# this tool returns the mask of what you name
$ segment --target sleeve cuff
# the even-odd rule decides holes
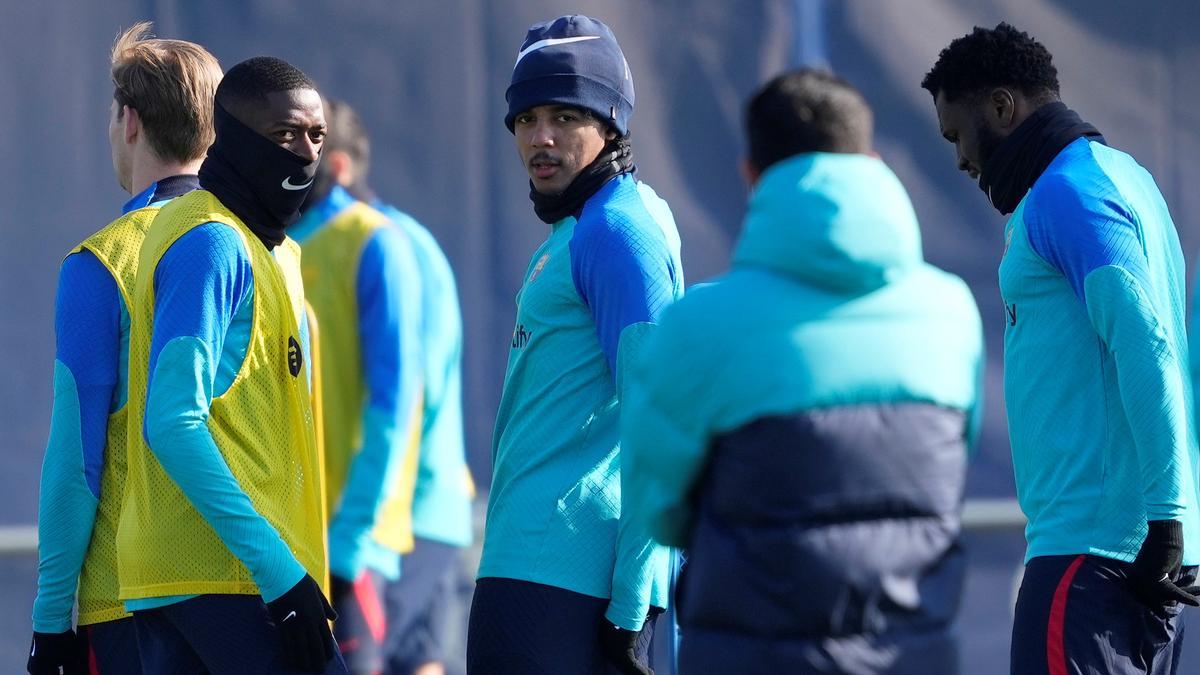
[[[67,616],[65,619],[51,620],[35,618],[32,623],[33,631],[40,633],[62,633],[68,631],[72,628],[71,616]]]
[[[648,606],[642,607],[640,612],[633,608],[622,606],[620,603],[610,602],[605,614],[605,618],[614,625],[623,629],[636,632],[641,630],[644,624],[649,608]]]
[[[294,557],[286,563],[280,573],[271,576],[275,577],[268,580],[256,580],[259,586],[262,599],[266,603],[272,602],[282,596],[303,579],[307,572]]]

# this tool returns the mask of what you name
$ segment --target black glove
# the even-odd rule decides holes
[[[32,675],[87,675],[83,657],[83,651],[76,634],[72,629],[62,633],[44,633],[34,632],[26,671]]]
[[[623,629],[604,620],[601,630],[601,647],[607,661],[621,673],[627,675],[654,675],[654,671],[646,664],[637,660],[637,645],[640,632]]]
[[[1179,577],[1182,562],[1183,542],[1182,523],[1172,520],[1148,521],[1148,534],[1131,567],[1129,579],[1129,586],[1134,595],[1145,604],[1153,608],[1161,608],[1177,601],[1192,606],[1200,606],[1200,600],[1196,597],[1200,590],[1200,586],[1181,588],[1174,583]]]
[[[302,671],[321,672],[337,651],[328,622],[337,618],[315,580],[306,574],[301,580],[281,597],[267,604],[268,611],[279,631],[282,643],[284,662]]]

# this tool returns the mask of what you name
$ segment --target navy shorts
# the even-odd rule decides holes
[[[386,674],[391,675],[409,675],[423,664],[444,662],[449,605],[455,602],[455,585],[459,571],[460,547],[418,537],[413,551],[402,558],[402,574],[399,580],[387,583],[385,605],[387,616],[387,636],[385,644]]]
[[[383,598],[386,580],[376,572],[367,569],[351,584],[335,578],[331,589],[332,605],[338,616],[333,627],[335,637],[349,672],[356,675],[379,673],[383,667],[383,648],[387,627]]]
[[[605,659],[599,639],[609,601],[551,586],[524,581],[501,578],[482,578],[477,582],[469,619],[467,655],[467,675],[611,675],[618,672]],[[662,610],[652,607],[638,639],[637,657],[644,662],[649,661],[656,619]]]
[[[78,631],[86,657],[89,675],[140,675],[142,671],[134,622],[131,617],[116,620],[81,626]]]
[[[284,665],[281,640],[262,598],[256,595],[214,595],[199,596],[163,607],[133,612],[143,672],[159,675],[297,675],[301,672]],[[327,675],[346,675],[347,671],[341,656],[335,653],[323,672]]]
[[[1151,610],[1126,589],[1130,564],[1091,555],[1038,556],[1027,562],[1016,605],[1011,648],[1011,672],[1015,675],[1065,675],[1069,673],[1084,673],[1172,675],[1178,671],[1184,625],[1181,605]],[[1180,585],[1193,585],[1196,578],[1196,567],[1184,569]]]

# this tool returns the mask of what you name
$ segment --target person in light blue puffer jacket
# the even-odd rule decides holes
[[[622,419],[624,509],[646,519],[659,542],[689,549],[677,602],[681,628],[680,673],[955,673],[959,667],[953,625],[966,573],[958,526],[967,458],[979,425],[982,346],[980,317],[965,282],[924,262],[915,214],[903,186],[889,168],[870,152],[872,117],[864,100],[848,83],[821,71],[803,70],[778,76],[750,101],[747,117],[750,155],[744,171],[754,188],[730,273],[694,288],[667,311],[631,371]]]

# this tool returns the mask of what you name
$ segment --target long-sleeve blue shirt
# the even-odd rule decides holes
[[[471,504],[475,489],[467,469],[463,423],[461,370],[463,349],[462,320],[454,273],[449,261],[431,232],[409,215],[377,200],[372,205],[385,214],[409,237],[420,273],[421,305],[422,400],[420,456],[413,500],[413,536],[458,546],[468,545],[473,537]]]
[[[1200,562],[1200,516],[1197,512],[1197,448],[1190,424],[1192,406],[1184,318],[1184,264],[1174,224],[1152,177],[1128,155],[1099,143],[1080,138],[1064,148],[1039,178],[1011,218],[1006,231],[1007,247],[1000,269],[1000,286],[1008,317],[1005,335],[1005,391],[1018,498],[1029,520],[1027,557],[1088,553],[1126,561],[1134,559],[1144,540],[1148,520],[1173,519],[1183,522],[1185,565]]]
[[[250,340],[254,286],[250,257],[237,233],[228,225],[212,222],[193,228],[173,243],[160,259],[154,273],[155,302],[146,411],[143,428],[146,441],[163,468],[234,555],[246,565],[266,602],[274,600],[296,584],[306,573],[272,525],[257,512],[225,462],[206,424],[212,400],[227,391],[241,368]],[[192,596],[171,596],[126,601],[128,610],[148,609],[177,602]],[[306,322],[300,322],[301,344],[307,361],[309,344]]]
[[[330,518],[330,573],[346,579],[355,579],[368,567],[390,579],[399,576],[399,554],[375,541],[371,535],[377,515],[408,448],[412,424],[420,424],[420,416],[413,415],[422,380],[421,305],[421,281],[415,255],[408,237],[398,228],[378,228],[363,245],[354,282],[361,359],[367,396],[363,411],[362,447],[353,457],[339,503]],[[343,187],[336,186],[289,229],[289,235],[303,246],[356,200]],[[337,274],[341,270],[327,270],[327,274]]]
[[[623,465],[618,427],[623,366],[638,349],[660,312],[684,291],[678,232],[668,205],[648,187],[627,174],[607,182],[586,203],[578,219],[570,216],[554,224],[546,242],[534,253],[517,298],[517,311],[504,387],[493,439],[493,476],[479,577],[514,578],[610,599],[606,618],[623,629],[640,630],[649,605],[666,606],[667,551],[654,545],[647,530],[622,510],[621,488]]]
[[[61,265],[55,311],[56,354],[50,436],[43,464],[39,506],[39,577],[33,616],[34,631],[55,633],[69,630],[79,576],[89,545],[99,500],[106,453],[109,417],[127,403],[129,312],[111,272],[86,248],[67,256]],[[122,216],[148,206],[158,206],[199,186],[195,176],[179,175],[154,182],[123,205]]]

